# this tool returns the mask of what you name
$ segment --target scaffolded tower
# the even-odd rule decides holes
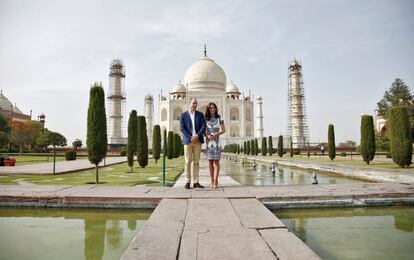
[[[305,95],[303,86],[302,73],[302,67],[299,61],[295,59],[290,63],[288,70],[288,121],[287,134],[291,139],[294,148],[305,148],[309,140],[308,128],[307,123],[305,101]]]
[[[151,94],[147,94],[145,97],[144,113],[146,118],[147,129],[148,143],[151,148],[152,145],[152,139],[153,123],[154,103],[153,97]]]
[[[125,111],[126,113],[126,94],[124,82],[125,78],[125,71],[124,66],[122,60],[118,59],[115,59],[110,63],[109,80],[108,105],[109,110],[108,117],[108,142],[111,147],[117,147],[122,146],[126,144]]]

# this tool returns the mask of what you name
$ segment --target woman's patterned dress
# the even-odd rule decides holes
[[[219,135],[216,140],[211,140],[211,141],[207,139],[206,144],[207,159],[210,160],[220,160],[221,148],[220,140],[219,139]],[[207,135],[210,135],[216,133],[220,131],[220,124],[224,124],[224,120],[220,117],[216,118],[212,117],[211,119],[206,121],[207,126],[206,131],[207,131]]]

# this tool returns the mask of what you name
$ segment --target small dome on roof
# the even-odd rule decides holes
[[[240,93],[239,89],[235,84],[231,83],[232,84],[227,85],[226,89],[226,93]]]
[[[184,85],[180,82],[175,86],[174,86],[171,92],[172,93],[185,93],[186,91],[186,89]]]
[[[290,67],[301,67],[300,63],[295,59],[291,62]]]

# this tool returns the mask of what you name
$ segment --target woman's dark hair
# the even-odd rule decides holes
[[[206,120],[210,120],[212,116],[210,113],[210,107],[213,106],[216,108],[215,117],[216,118],[220,117],[220,115],[218,113],[218,109],[215,103],[211,102],[207,105],[205,113],[205,118]]]

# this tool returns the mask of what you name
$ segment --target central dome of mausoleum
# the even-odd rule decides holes
[[[226,76],[224,70],[217,64],[211,59],[205,55],[205,56],[200,59],[196,62],[186,71],[184,79],[185,83],[188,87],[188,91],[219,91],[224,92],[226,85]]]

